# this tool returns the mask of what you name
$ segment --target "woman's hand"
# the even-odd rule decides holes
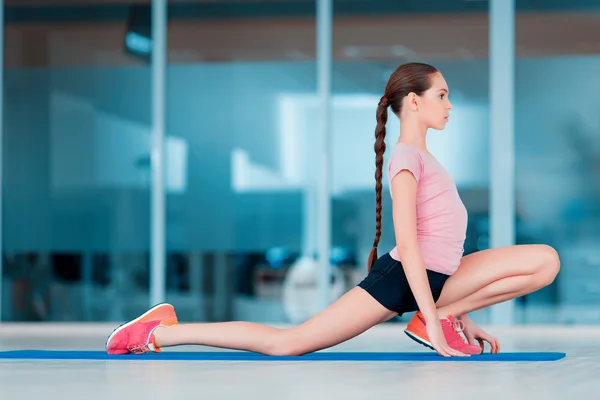
[[[435,350],[442,356],[448,357],[453,356],[470,356],[457,350],[453,349],[448,345],[443,332],[440,321],[437,318],[431,321],[427,321],[426,326],[427,334],[429,338],[431,344]]]
[[[463,323],[464,327],[463,332],[469,344],[473,344],[476,339],[482,349],[482,353],[484,350],[484,342],[488,342],[491,347],[490,354],[498,354],[500,350],[500,345],[498,339],[487,333],[483,330],[477,325],[466,315],[460,317],[460,319]]]

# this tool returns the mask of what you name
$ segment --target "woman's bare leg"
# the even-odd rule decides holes
[[[545,245],[518,245],[486,250],[474,253],[464,257],[457,271],[448,279],[436,304],[440,316],[451,315],[458,316],[539,290],[553,282],[560,268],[560,261],[558,255],[554,249]]]
[[[164,347],[189,344],[203,345],[236,350],[243,350],[272,355],[299,355],[316,351],[333,346],[353,338],[374,326],[398,315],[384,307],[360,287],[354,287],[327,308],[304,323],[288,329],[279,329],[255,323],[245,322],[236,322],[181,324],[166,328],[157,328],[154,333],[157,347]]]

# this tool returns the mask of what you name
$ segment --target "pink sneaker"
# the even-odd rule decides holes
[[[460,334],[464,328],[462,321],[454,319],[450,314],[447,318],[440,319],[441,325],[446,341],[450,347],[465,354],[474,355],[478,355],[482,353],[482,350],[480,346],[468,344]],[[405,332],[408,336],[417,342],[429,348],[433,349],[427,334],[425,320],[420,312],[417,312],[408,324],[407,328]]]
[[[108,354],[140,354],[148,352],[160,352],[161,350],[156,346],[153,333],[156,328],[160,326],[171,326],[177,324],[178,320],[173,306],[166,303],[162,303],[152,308],[137,318],[120,326],[114,330],[107,340],[106,345],[106,350]]]

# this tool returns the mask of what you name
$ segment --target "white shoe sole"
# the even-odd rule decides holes
[[[407,330],[403,331],[412,339],[418,343],[433,350],[435,350],[431,343],[422,339],[419,337],[413,334]]]

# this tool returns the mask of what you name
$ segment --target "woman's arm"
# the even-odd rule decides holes
[[[397,250],[402,262],[406,276],[419,308],[425,318],[428,337],[433,348],[442,356],[463,356],[466,355],[449,347],[443,333],[429,284],[427,273],[417,241],[416,204],[417,182],[413,174],[407,170],[403,169],[392,178],[393,214]]]
[[[437,322],[438,315],[429,284],[426,268],[417,241],[417,223],[416,206],[417,182],[413,174],[407,170],[402,170],[393,177],[391,184],[393,203],[393,218],[397,250],[402,262],[406,276],[419,308],[425,319],[428,323]]]

